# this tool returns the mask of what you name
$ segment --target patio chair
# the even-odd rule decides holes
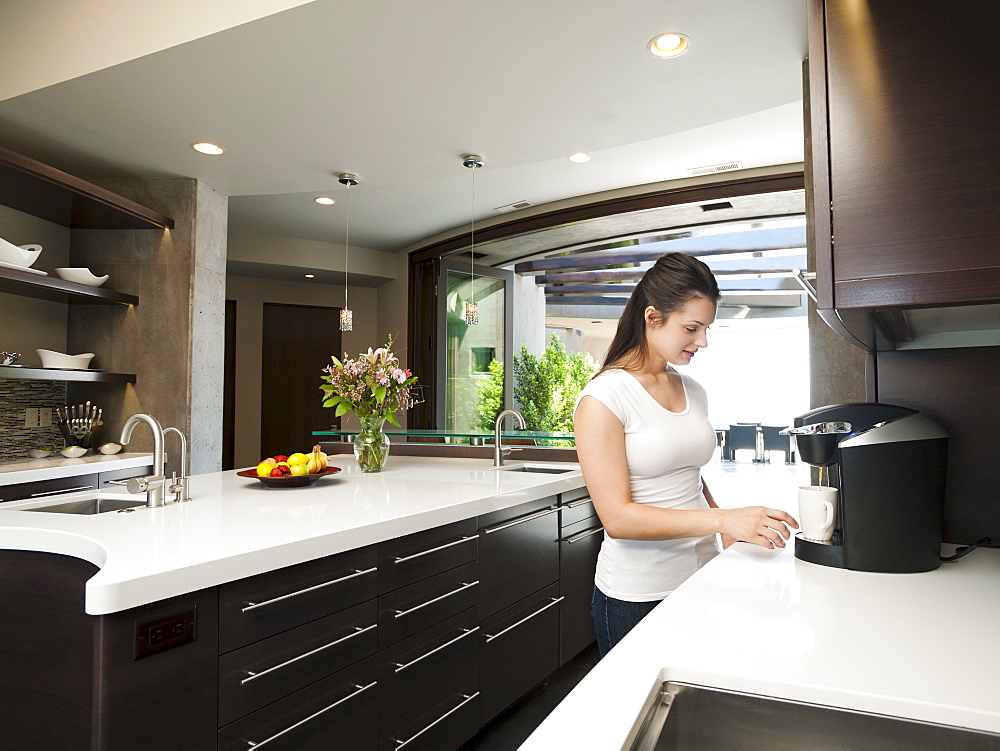
[[[730,461],[735,460],[735,452],[739,450],[754,450],[754,462],[763,462],[762,446],[758,436],[760,429],[759,423],[738,423],[729,427],[727,457]]]
[[[765,461],[770,461],[770,451],[780,451],[785,454],[785,464],[791,464],[795,462],[795,454],[793,437],[788,435],[780,435],[779,432],[785,428],[782,426],[761,426],[761,430],[763,435],[763,451],[765,455]]]

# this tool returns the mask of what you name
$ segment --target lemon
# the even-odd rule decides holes
[[[295,476],[308,475],[309,471],[307,465],[299,463],[290,465],[291,474]]]
[[[264,461],[259,464],[256,469],[258,477],[263,477],[270,476],[271,472],[274,466],[268,462]]]
[[[288,461],[289,466],[294,466],[299,464],[304,465],[308,462],[308,458],[305,454],[300,452],[296,452],[289,456],[287,461]]]

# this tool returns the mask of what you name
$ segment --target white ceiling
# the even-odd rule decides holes
[[[334,173],[357,172],[362,183],[351,191],[351,245],[394,251],[469,222],[471,173],[460,165],[463,153],[481,153],[487,165],[476,174],[476,213],[479,220],[497,215],[490,209],[522,199],[537,204],[635,185],[687,177],[687,168],[739,159],[748,168],[802,161],[801,63],[806,54],[805,0],[474,0],[417,0],[375,3],[362,0],[316,0],[292,9],[0,102],[0,144],[81,176],[194,176],[230,196],[231,228],[334,242],[343,241],[344,201]],[[646,41],[666,31],[681,31],[691,38],[690,52],[674,60],[658,60],[645,51]],[[205,139],[227,149],[221,157],[199,156],[188,144]],[[572,165],[565,157],[580,150],[593,155],[588,164]],[[339,198],[335,207],[320,207],[310,199],[324,193]]]

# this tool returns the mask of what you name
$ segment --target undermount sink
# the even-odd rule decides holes
[[[534,466],[520,465],[522,466],[501,467],[501,471],[524,472],[530,473],[559,474],[574,471],[572,468],[562,468],[538,466]]]
[[[966,751],[1000,750],[1000,735],[927,722],[668,681],[663,683],[652,706],[643,718],[631,751],[715,749],[767,749],[771,751],[810,749],[962,749]]]
[[[117,497],[97,497],[74,501],[25,509],[26,511],[83,515],[93,515],[107,512],[128,510],[146,505],[145,500],[136,500]]]

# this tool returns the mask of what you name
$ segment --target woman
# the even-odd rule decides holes
[[[714,321],[721,294],[714,276],[704,263],[681,252],[663,255],[638,283],[624,310],[603,367],[582,392],[575,411],[575,441],[586,484],[606,533],[598,560],[592,609],[600,654],[604,655],[640,620],[693,573],[718,553],[716,534],[721,535],[724,548],[738,540],[776,549],[783,547],[797,521],[783,511],[761,507],[719,510],[699,470],[712,458],[717,439],[708,418],[706,394],[700,385],[670,366],[687,364],[707,344],[706,330]]]

